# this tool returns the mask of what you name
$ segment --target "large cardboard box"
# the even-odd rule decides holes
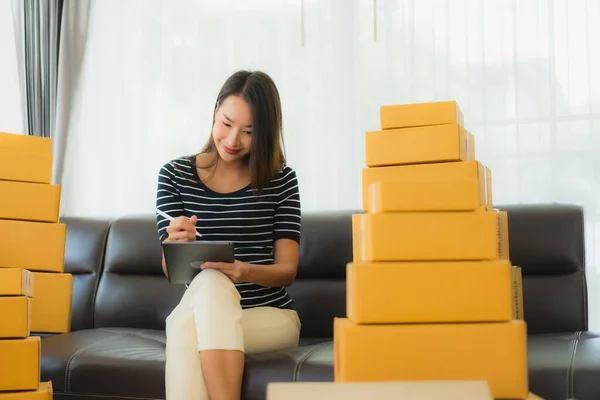
[[[0,340],[7,338],[27,338],[30,334],[30,298],[26,296],[0,296]]]
[[[366,133],[366,166],[375,167],[400,165],[460,161],[469,161],[471,154],[469,147],[471,141],[466,130],[458,124],[445,124],[439,125],[394,129],[379,131],[371,131]]]
[[[52,273],[34,272],[34,278],[36,285],[36,290],[31,305],[31,331],[38,333],[65,333],[70,331],[71,321],[72,289],[73,282],[71,273]]]
[[[440,211],[474,211],[478,209],[488,207],[486,196],[486,185],[484,180],[474,179],[466,179],[457,181],[404,181],[376,181],[370,186],[371,198],[368,205],[370,213],[411,211],[415,212]]]
[[[493,400],[487,382],[483,381],[399,381],[395,382],[353,382],[349,383],[331,382],[272,382],[267,385],[267,391],[266,400],[397,400],[401,399],[420,400]],[[512,400],[543,400],[542,398],[529,392],[526,398]]]
[[[40,336],[31,336],[24,339],[6,339],[0,340],[0,353],[1,357],[0,368],[0,391],[36,390],[39,388],[40,376]]]
[[[467,260],[509,260],[508,239],[505,234],[506,214],[493,210],[466,212],[413,212],[365,214],[353,214],[353,261],[444,261]]]
[[[350,382],[346,383],[336,382],[275,382],[267,384],[267,391],[266,400],[400,400],[404,399],[417,400],[493,400],[489,387],[485,381],[437,381],[415,382],[401,381],[403,382]]]
[[[32,182],[48,184],[51,182],[53,157],[52,150],[52,139],[34,136],[0,132],[0,180],[4,180],[26,182]]]
[[[0,242],[3,246],[0,256],[0,267],[10,267],[27,269],[31,271],[64,272],[64,261],[66,234],[66,225],[61,223],[49,223],[8,220],[0,220]]]
[[[485,204],[489,207],[492,207],[493,201],[491,194],[491,172],[487,171],[485,165],[477,161],[467,161],[463,162],[457,162],[437,163],[365,168],[362,169],[362,196],[363,210],[368,212],[371,208],[370,206],[371,194],[370,188],[373,183],[379,181],[386,182],[457,182],[477,180],[482,185],[486,188]]]
[[[439,102],[428,102],[407,104],[389,105],[384,105],[380,107],[380,121],[381,129],[393,129],[432,125],[451,124],[455,124],[464,125],[464,117],[456,101],[441,101]]]
[[[25,269],[9,268],[0,268],[0,296],[25,296],[32,297],[34,293],[33,273]]]
[[[15,392],[0,392],[0,400],[53,400],[53,387],[51,381],[46,382],[40,382],[39,387],[37,390]]]
[[[339,382],[402,381],[486,380],[495,399],[522,399],[528,396],[527,346],[526,327],[524,321],[517,321],[490,323],[428,324],[386,324],[366,325],[356,324],[345,318],[335,318],[334,323],[334,381]]]
[[[60,186],[58,185],[22,182],[0,181],[0,219],[12,219],[16,220],[48,222],[53,223],[58,222],[60,201]]]
[[[506,322],[516,318],[518,312],[513,293],[513,269],[510,261],[459,261],[451,262],[442,261],[438,262],[382,262],[374,263],[364,262],[348,263],[346,277],[347,317],[355,323],[366,324],[413,323]]]

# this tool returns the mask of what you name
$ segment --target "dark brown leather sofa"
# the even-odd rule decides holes
[[[164,399],[164,373],[165,319],[182,295],[183,287],[169,284],[161,272],[160,251],[153,215],[123,217],[114,221],[73,218],[62,219],[68,226],[65,270],[74,274],[74,290],[71,333],[45,336],[42,341],[42,380],[52,380],[56,399]],[[600,338],[588,330],[586,284],[584,265],[584,231],[582,209],[571,205],[512,205],[501,208],[509,211],[510,249],[513,263],[523,267],[524,307],[529,333],[528,347],[530,387],[533,392],[549,400],[579,399],[600,399]],[[351,211],[338,212],[305,213],[303,217],[303,238],[298,278],[290,290],[303,324],[300,348],[273,353],[248,356],[243,391],[245,399],[264,399],[266,383],[276,381],[329,381],[333,380],[332,317],[345,315],[345,265],[351,258]]]

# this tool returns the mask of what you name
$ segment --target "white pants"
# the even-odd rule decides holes
[[[231,350],[238,350],[248,354],[273,351],[296,347],[299,341],[300,323],[297,313],[292,310],[269,307],[259,307],[241,310],[240,295],[231,280],[221,272],[214,270],[204,270],[192,281],[178,305],[166,319],[166,358],[165,385],[167,400],[208,400],[209,397],[202,373],[199,351],[212,349]]]

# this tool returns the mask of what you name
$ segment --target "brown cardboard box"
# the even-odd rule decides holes
[[[72,289],[72,275],[69,273],[52,273],[34,272],[34,278],[36,285],[36,290],[31,305],[31,331],[38,333],[65,333],[70,331],[71,319]]]
[[[48,382],[41,382],[37,390],[14,392],[0,392],[0,400],[53,400],[53,388],[52,384],[49,380]]]
[[[487,382],[483,381],[432,381],[420,382],[402,381],[400,382],[350,382],[346,383],[336,382],[274,382],[267,385],[266,400],[396,400],[400,399],[421,400],[493,400]]]
[[[431,125],[450,124],[455,124],[464,125],[464,118],[461,110],[456,101],[442,101],[438,102],[428,102],[407,104],[391,105],[384,105],[380,107],[380,119],[381,129],[393,129]]]
[[[441,261],[439,262],[360,262],[348,264],[346,276],[347,317],[357,324],[420,323],[498,322],[511,321],[516,313],[513,299],[512,278],[513,267],[509,261],[457,261],[453,262]]]
[[[366,132],[366,166],[375,167],[399,165],[461,161],[468,161],[470,156],[469,149],[469,138],[465,129],[457,124],[436,125]]]
[[[353,222],[353,261],[433,261],[476,260],[508,260],[508,245],[501,231],[502,219],[501,214],[495,210],[466,212],[416,212],[365,214],[355,214],[351,217],[357,220]]]
[[[25,269],[9,268],[0,268],[0,296],[25,296],[32,297],[34,293],[33,273]]]
[[[375,181],[388,182],[456,182],[476,180],[486,187],[486,197],[485,204],[491,208],[493,203],[490,191],[491,189],[491,182],[487,182],[489,177],[491,180],[491,173],[486,175],[486,167],[481,163],[477,161],[468,161],[464,162],[455,162],[422,164],[368,168],[362,168],[362,195],[363,211],[370,211],[370,187]]]
[[[376,213],[387,212],[420,211],[424,212],[431,211],[474,211],[478,209],[489,207],[486,203],[486,186],[484,181],[476,179],[467,179],[458,181],[420,181],[416,182],[384,181],[376,181],[370,186],[371,196],[368,206],[372,207],[367,212]]]
[[[4,246],[0,254],[0,267],[22,268],[34,271],[63,272],[64,268],[64,261],[66,234],[66,225],[61,223],[49,223],[8,220],[0,220],[0,242]]]
[[[24,339],[6,339],[0,340],[0,355],[2,356],[0,364],[0,391],[36,390],[39,388],[40,376],[40,337],[36,336],[31,336]]]
[[[53,157],[52,150],[52,140],[48,138],[10,133],[4,133],[0,132],[0,180],[4,180],[26,182],[32,182],[48,184],[51,182]]]
[[[486,380],[494,398],[522,399],[528,396],[527,348],[526,326],[524,321],[499,322],[493,323],[427,324],[382,324],[366,325],[356,324],[345,318],[335,318],[334,323],[334,381],[339,382],[401,381]]]
[[[421,400],[493,400],[486,381],[397,381],[395,382],[352,382],[348,383],[332,382],[272,382],[267,385],[267,400],[366,400],[396,400],[400,399]],[[527,397],[519,400],[544,400],[530,392]]]
[[[27,338],[30,334],[30,298],[26,296],[0,296],[0,340],[7,338]]]
[[[56,185],[24,182],[0,181],[0,209],[0,219],[10,219],[28,221],[53,222],[58,222],[60,201],[60,186]]]

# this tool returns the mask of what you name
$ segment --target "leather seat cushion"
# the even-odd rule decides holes
[[[106,398],[164,399],[165,331],[124,328],[97,328],[42,338],[42,381],[52,380],[56,399],[92,398],[96,396]],[[333,381],[332,356],[329,344],[320,339],[303,339],[298,348],[279,352],[251,355],[247,355],[244,379],[244,399],[264,399],[267,381]]]
[[[42,381],[52,380],[56,399],[60,399],[64,393],[69,393],[68,399],[78,398],[77,394],[88,394],[80,398],[91,399],[90,394],[111,398],[164,399],[164,359],[165,331],[122,328],[98,328],[42,338]],[[540,334],[528,335],[528,357],[530,390],[547,400],[571,398],[593,398],[600,390],[600,382],[597,378],[598,366],[597,356],[600,352],[600,336],[590,331],[560,334]],[[247,356],[244,378],[244,399],[253,400],[264,399],[268,381],[297,382],[333,381],[333,345],[331,341],[319,339],[304,339],[296,349]],[[562,397],[555,397],[558,392]]]

